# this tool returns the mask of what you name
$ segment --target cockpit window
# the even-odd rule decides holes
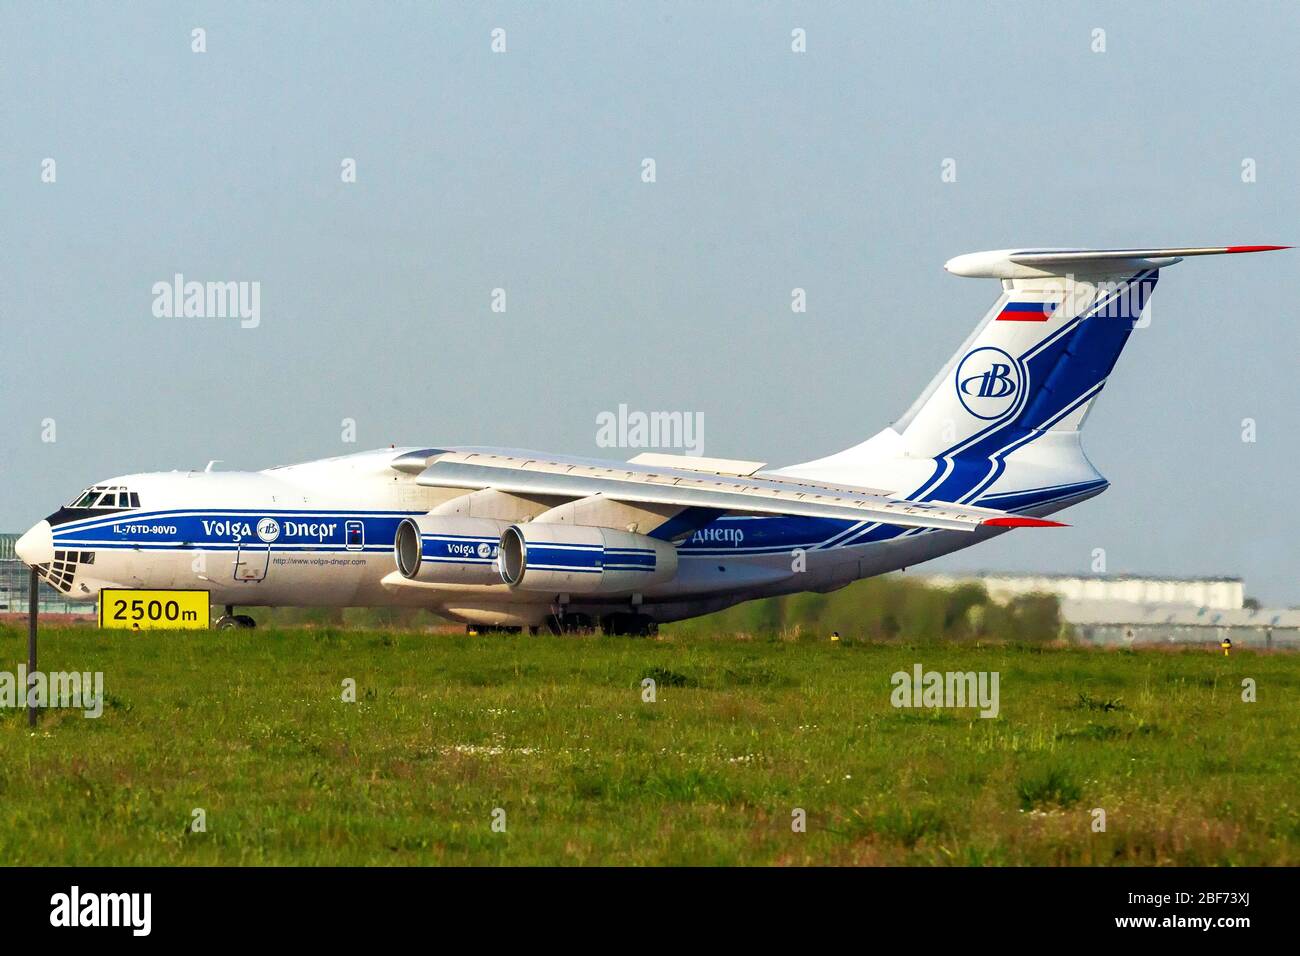
[[[103,509],[140,508],[139,495],[119,486],[93,486],[76,497],[68,504],[69,508],[89,509],[94,508]]]

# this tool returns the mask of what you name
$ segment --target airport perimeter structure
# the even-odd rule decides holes
[[[948,587],[970,583],[983,584],[992,599],[999,602],[1030,594],[1053,594],[1059,599],[1061,616],[1077,640],[1098,645],[1219,643],[1226,637],[1236,646],[1259,649],[1300,648],[1300,608],[1264,608],[1246,597],[1243,580],[1231,577],[1188,578],[1129,575],[1056,575],[1001,572],[975,572],[968,574],[944,574],[920,575],[931,586]]]

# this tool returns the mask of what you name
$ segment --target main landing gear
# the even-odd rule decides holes
[[[598,630],[608,636],[654,636],[658,630],[658,624],[648,616],[630,613],[618,613],[605,616],[598,619],[586,614],[569,612],[562,615],[549,615],[544,626],[547,632],[553,635],[594,633]]]
[[[215,623],[215,629],[252,629],[256,627],[256,622],[251,616],[242,614],[234,614],[234,605],[225,605],[225,612]]]
[[[658,632],[658,623],[648,616],[632,613],[610,614],[600,621],[603,634],[614,636],[623,636],[646,637],[655,636]]]

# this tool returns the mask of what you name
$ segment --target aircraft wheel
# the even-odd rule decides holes
[[[256,626],[256,622],[250,615],[235,615],[234,618],[237,627],[245,629],[254,629]]]
[[[636,614],[612,614],[602,620],[602,630],[604,634],[612,636],[630,636],[645,637],[657,634],[658,628],[657,622],[647,616]]]
[[[592,630],[594,623],[590,616],[582,613],[570,613],[560,617],[553,614],[547,618],[546,628],[551,635],[585,633]]]

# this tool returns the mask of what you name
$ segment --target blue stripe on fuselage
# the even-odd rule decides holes
[[[391,548],[401,519],[421,512],[367,511],[335,511],[223,509],[179,509],[171,511],[117,514],[111,518],[59,525],[52,529],[56,548],[112,549],[157,548],[222,550],[270,544],[272,548],[285,550],[372,551]],[[258,522],[265,518],[275,519],[279,530],[270,542],[257,533]],[[350,522],[362,523],[364,545],[348,545],[347,529]]]

